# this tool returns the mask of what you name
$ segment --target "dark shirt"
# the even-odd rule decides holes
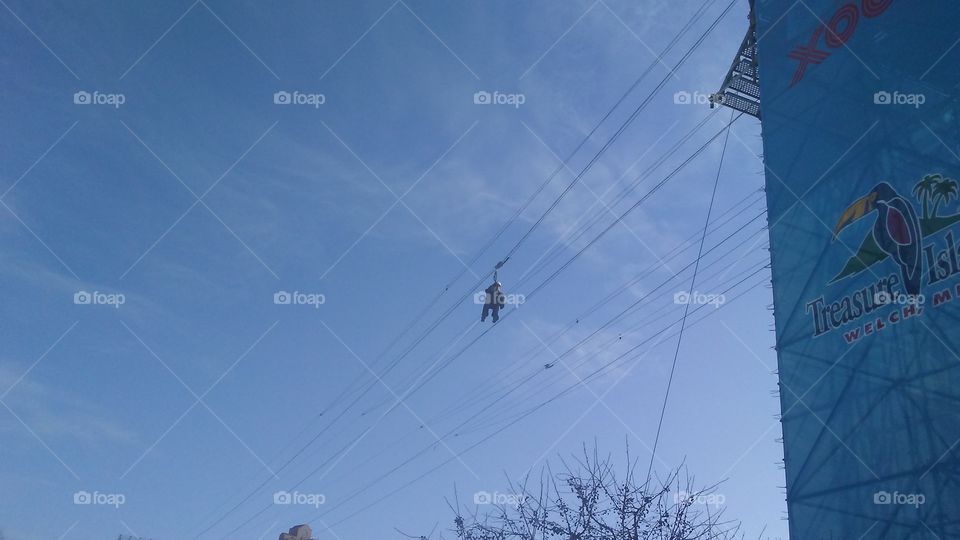
[[[486,304],[496,304],[502,307],[505,305],[505,296],[500,289],[493,285],[492,285],[485,290],[486,296]]]

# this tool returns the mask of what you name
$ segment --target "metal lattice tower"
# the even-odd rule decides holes
[[[758,73],[756,28],[754,15],[751,1],[751,11],[749,16],[750,26],[727,75],[719,91],[710,96],[711,108],[722,105],[755,117],[760,119],[760,91]]]

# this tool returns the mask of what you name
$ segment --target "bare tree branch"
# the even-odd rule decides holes
[[[715,494],[717,485],[696,489],[694,479],[683,466],[662,477],[638,483],[636,472],[637,460],[632,459],[627,446],[625,471],[618,477],[610,455],[601,458],[595,444],[592,451],[583,446],[582,455],[575,455],[570,465],[563,458],[564,472],[555,474],[547,463],[541,471],[539,480],[532,484],[529,474],[518,483],[508,480],[508,485],[518,495],[507,502],[493,501],[492,509],[481,516],[476,506],[468,509],[457,501],[455,506],[448,504],[455,513],[454,526],[451,530],[457,540],[724,540],[737,538],[740,524],[722,519],[723,510],[710,507],[708,496]]]

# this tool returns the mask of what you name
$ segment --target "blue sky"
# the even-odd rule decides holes
[[[669,78],[639,117],[524,242],[500,275],[507,292],[527,294],[729,121],[729,111],[676,102],[679,91],[698,98],[719,86],[746,28],[747,2],[739,2],[679,71],[669,70],[727,4],[715,1],[669,55],[656,57],[702,3],[611,0],[506,2],[368,1],[35,3],[6,0],[0,12],[3,48],[0,226],[3,348],[0,352],[0,528],[8,538],[192,538],[266,478],[265,486],[203,538],[220,538],[262,509],[236,536],[266,538],[306,520],[322,538],[388,538],[400,529],[418,535],[452,524],[445,498],[510,490],[506,482],[593,444],[618,457],[625,447],[647,464],[676,344],[675,334],[650,338],[684,314],[673,294],[686,290],[721,156],[722,137],[500,324],[382,417],[412,381],[486,330],[471,299],[458,306],[386,376],[384,367],[514,245],[659,81]],[[747,537],[786,537],[771,325],[758,121],[745,116],[731,130],[706,250],[733,234],[702,261],[696,291],[726,296],[727,304],[695,311],[683,340],[655,464],[660,473],[682,464],[704,485],[718,483],[727,517],[742,520]],[[382,351],[501,227],[652,61],[651,74],[498,241],[395,348]],[[278,468],[350,402],[334,399],[358,377],[373,382],[368,366],[383,378],[285,469]],[[708,115],[706,125],[619,203],[614,198]],[[324,496],[321,506],[273,504],[273,494],[304,480],[297,492]],[[628,292],[551,340],[595,302],[638,275]],[[444,435],[527,374],[534,378],[449,437]],[[639,298],[639,309],[613,323],[546,371],[548,364]],[[323,296],[320,306],[275,304],[278,290]],[[474,103],[477,91],[523,96],[521,106]],[[319,105],[273,103],[277,91],[324,96]],[[575,389],[486,440],[517,415],[571,386]],[[122,495],[123,504],[74,504],[76,494]],[[642,348],[583,384],[579,380],[639,343]],[[599,224],[571,243],[568,231],[595,216]],[[91,303],[74,302],[80,292],[99,293]]]

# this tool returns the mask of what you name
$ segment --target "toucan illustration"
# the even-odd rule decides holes
[[[906,293],[912,295],[919,295],[921,286],[922,265],[921,250],[922,238],[919,219],[912,205],[897,193],[888,182],[880,182],[872,191],[849,206],[843,213],[834,230],[833,239],[836,240],[841,230],[874,211],[878,213],[872,234],[879,249],[894,260],[900,266]]]

